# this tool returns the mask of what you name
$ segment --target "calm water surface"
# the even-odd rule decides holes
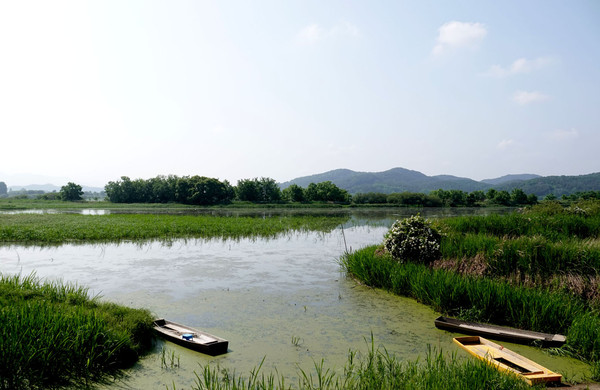
[[[190,387],[203,364],[220,365],[245,375],[265,358],[262,371],[268,374],[276,369],[293,383],[297,380],[298,367],[309,370],[324,358],[325,366],[342,371],[349,349],[367,351],[372,335],[376,346],[383,345],[388,351],[406,359],[423,358],[431,346],[462,355],[452,343],[452,335],[432,326],[438,313],[414,301],[362,286],[340,273],[339,258],[346,248],[358,248],[379,242],[396,216],[387,214],[373,217],[355,214],[346,225],[329,233],[291,233],[274,239],[208,240],[177,240],[168,245],[155,242],[90,245],[65,245],[45,248],[16,246],[0,247],[0,272],[10,274],[36,272],[39,277],[76,283],[89,287],[92,294],[130,306],[148,308],[156,315],[199,328],[230,340],[229,353],[218,357],[210,357],[161,341],[153,352],[126,373],[125,377],[102,387],[109,389],[155,389],[176,384],[178,389]],[[587,366],[570,359],[553,357],[533,348],[510,345],[512,349],[566,375],[583,375],[587,370]],[[160,351],[164,349],[177,360],[178,367],[163,368]]]

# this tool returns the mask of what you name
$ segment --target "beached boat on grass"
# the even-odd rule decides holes
[[[562,375],[554,372],[500,345],[478,336],[465,336],[452,339],[455,343],[468,352],[478,358],[490,364],[501,371],[514,373],[529,384],[532,385],[543,383],[556,382],[561,383]]]
[[[228,341],[210,334],[187,326],[163,319],[158,319],[154,321],[154,330],[160,335],[170,341],[193,350],[210,355],[217,355],[226,353],[228,348]]]
[[[521,344],[537,344],[543,347],[558,347],[563,345],[566,341],[566,337],[559,334],[551,334],[518,329],[507,327],[464,321],[448,317],[440,316],[434,322],[437,328],[463,334],[487,337],[496,340],[504,341]]]

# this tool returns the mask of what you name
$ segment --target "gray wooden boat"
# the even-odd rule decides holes
[[[566,337],[559,334],[552,334],[523,330],[507,327],[464,321],[448,317],[440,316],[434,322],[437,328],[453,332],[470,335],[487,337],[492,339],[522,344],[540,344],[544,347],[557,347],[563,345],[566,341]]]
[[[155,332],[169,341],[202,353],[215,356],[226,353],[228,349],[228,341],[219,337],[210,334],[187,326],[163,319],[158,319],[154,321],[154,328]]]

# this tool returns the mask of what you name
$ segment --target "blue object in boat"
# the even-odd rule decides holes
[[[192,340],[193,338],[193,334],[189,333],[185,333],[187,334],[182,334],[182,338],[185,340]]]

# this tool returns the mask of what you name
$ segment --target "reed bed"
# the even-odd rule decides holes
[[[573,295],[561,292],[515,285],[505,280],[461,275],[453,272],[412,263],[399,263],[387,255],[376,254],[377,246],[371,246],[343,256],[341,261],[343,267],[347,272],[368,285],[384,289],[399,295],[408,296],[432,307],[437,311],[464,318],[544,332],[568,334],[568,350],[587,360],[600,360],[600,317],[581,299]]]
[[[329,232],[347,220],[347,217],[333,216],[300,216],[296,215],[284,216],[260,217],[241,216],[231,217],[204,215],[131,214],[89,215],[67,214],[14,214],[0,217],[0,243],[60,244],[70,242],[92,242],[157,239],[166,240],[178,238],[246,238],[271,237],[294,231],[316,231]]]
[[[546,276],[558,273],[572,273],[580,275],[596,275],[600,269],[600,241],[596,238],[578,239],[568,238],[558,241],[552,241],[540,235],[512,237],[500,237],[493,236],[482,233],[470,233],[450,232],[443,238],[441,246],[442,258],[449,259],[470,259],[480,255],[487,260],[489,274],[496,276],[507,276],[516,272],[523,274]]]
[[[523,236],[540,236],[552,241],[575,238],[580,239],[597,238],[600,234],[600,215],[595,213],[571,214],[566,211],[555,214],[547,214],[537,209],[522,213],[513,213],[501,215],[473,216],[456,217],[439,220],[439,225],[442,229],[458,233],[468,234],[468,233],[511,238]]]
[[[58,283],[43,283],[34,276],[25,277],[0,275],[0,352],[0,389],[37,389],[56,388],[69,385],[81,385],[101,379],[131,365],[151,347],[152,317],[148,311],[128,308],[113,304],[99,302],[97,298],[89,298],[87,289],[73,285],[65,285]]]
[[[393,355],[382,349],[376,349],[372,347],[367,353],[361,354],[355,351],[350,351],[343,372],[326,367],[323,360],[316,362],[311,370],[298,369],[298,384],[287,384],[284,376],[277,374],[264,374],[260,372],[262,363],[245,378],[233,372],[208,365],[203,367],[200,373],[195,372],[196,378],[193,390],[242,390],[307,389],[333,390],[352,389],[408,389],[452,390],[465,389],[481,389],[514,390],[531,388],[515,376],[502,374],[483,362],[473,359],[460,359],[454,354],[445,354],[441,351],[430,350],[423,361],[400,361]]]

